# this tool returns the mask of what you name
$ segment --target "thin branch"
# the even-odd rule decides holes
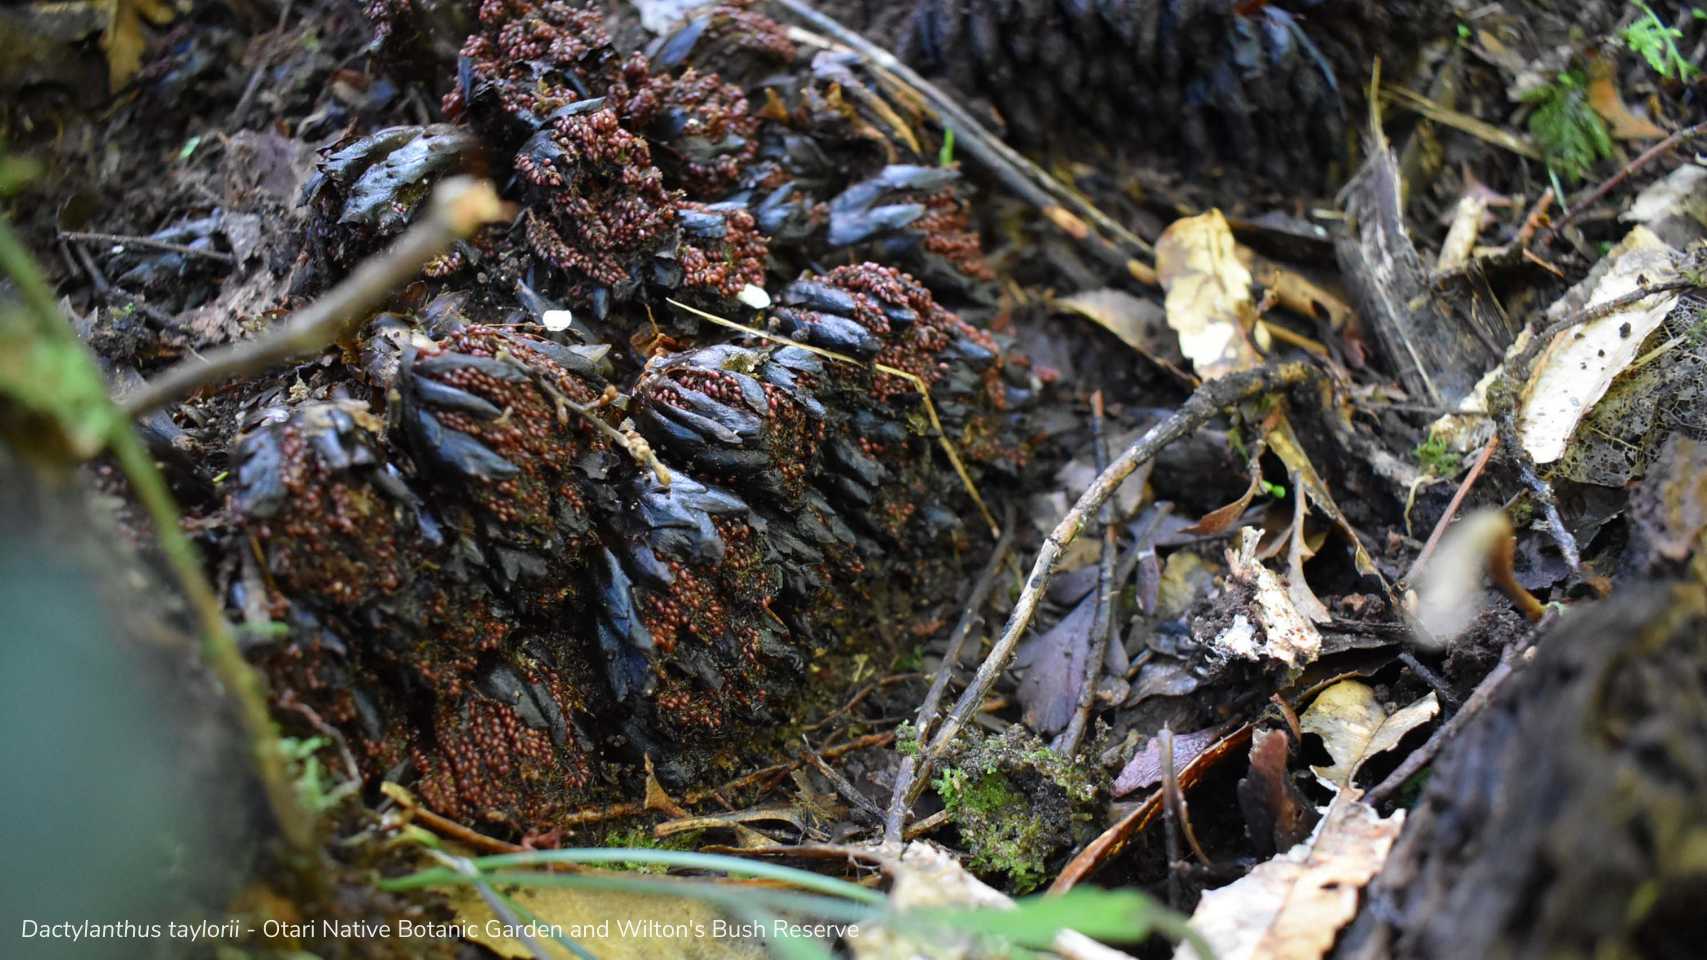
[[[1418,576],[1425,567],[1443,534],[1450,525],[1465,498],[1483,471],[1499,442],[1497,432],[1487,442],[1468,474],[1455,493],[1416,559],[1400,582],[1406,585],[1415,583]]]
[[[1152,254],[1152,248],[1075,192],[1067,188],[987,130],[955,100],[884,49],[799,0],[773,0],[801,20],[864,58],[880,76],[885,72],[918,94],[938,115],[938,119],[955,133],[956,143],[1022,199],[1038,209],[1049,221],[1079,242],[1096,241],[1085,244],[1097,257],[1118,267],[1128,267],[1128,261]]]
[[[1100,560],[1096,613],[1090,638],[1091,643],[1085,664],[1085,674],[1078,695],[1075,712],[1069,724],[1053,745],[1056,751],[1070,758],[1077,753],[1090,717],[1112,629],[1117,535],[1110,506],[1105,501],[1099,512],[1103,541]],[[1104,423],[1103,395],[1099,389],[1091,398],[1094,459],[1099,473],[1107,468],[1108,448]]]
[[[1547,243],[1573,222],[1581,212],[1589,208],[1634,174],[1662,155],[1673,149],[1685,141],[1707,132],[1707,123],[1700,123],[1677,132],[1645,151],[1571,207],[1540,239],[1543,244]]]
[[[58,234],[61,239],[69,241],[103,243],[151,249],[214,260],[233,265],[238,262],[234,255],[215,250],[204,249],[155,239],[149,237],[78,231],[63,231]]]
[[[918,742],[923,742],[934,722],[954,666],[959,660],[960,652],[972,630],[981,620],[980,613],[1015,539],[1015,512],[1011,503],[1004,517],[1003,532],[967,600],[960,619],[951,635],[940,665],[917,715]],[[929,764],[921,766],[919,756],[903,756],[896,776],[894,791],[885,822],[885,843],[898,844],[902,839],[904,822],[917,795],[913,784],[923,784],[929,776]]]
[[[1170,444],[1201,427],[1227,407],[1306,379],[1312,369],[1301,362],[1272,364],[1211,380],[1202,385],[1174,415],[1146,432],[1100,474],[1044,542],[1005,628],[973,679],[931,741],[927,755],[934,761],[943,755],[968,722],[1009,663],[1017,643],[1030,624],[1049,581],[1068,545],[1079,535],[1092,512],[1098,510],[1128,476]]]
[[[482,225],[502,218],[503,206],[490,182],[458,177],[445,180],[436,190],[425,217],[407,230],[386,252],[361,264],[346,280],[320,300],[259,337],[212,350],[200,359],[182,360],[123,401],[124,410],[134,417],[210,385],[255,372],[324,348],[353,324],[363,320],[395,289],[416,276],[423,265],[445,251],[453,240],[469,237]]]

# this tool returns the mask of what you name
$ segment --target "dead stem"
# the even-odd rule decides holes
[[[427,215],[380,255],[363,262],[350,276],[324,297],[261,336],[213,350],[203,357],[182,361],[147,383],[121,403],[130,416],[140,415],[207,386],[252,373],[324,348],[353,324],[361,321],[396,288],[416,276],[423,265],[442,253],[454,239],[466,238],[486,223],[501,219],[504,208],[490,182],[455,176],[438,185]]]
[[[1616,173],[1591,191],[1586,196],[1570,207],[1563,215],[1539,240],[1543,244],[1549,242],[1576,219],[1579,214],[1593,205],[1635,173],[1685,141],[1707,132],[1707,123],[1700,123],[1679,131],[1645,151]]]
[[[1486,444],[1465,479],[1461,484],[1414,562],[1401,581],[1401,587],[1414,583],[1430,558],[1442,536],[1451,523],[1462,503],[1484,469],[1499,442],[1497,433]]]
[[[1085,675],[1079,691],[1074,714],[1067,728],[1052,745],[1056,751],[1070,758],[1077,753],[1089,720],[1110,637],[1113,617],[1116,544],[1117,535],[1110,505],[1105,501],[1099,512],[1103,541],[1099,565],[1097,604],[1085,666]],[[1099,389],[1091,398],[1094,461],[1099,473],[1107,468],[1108,453],[1102,393]]]
[[[69,241],[103,243],[144,248],[213,260],[232,265],[237,263],[236,256],[216,250],[203,249],[165,241],[156,240],[149,237],[78,231],[63,231],[58,234],[60,239]]]

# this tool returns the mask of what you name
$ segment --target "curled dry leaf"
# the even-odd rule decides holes
[[[1258,365],[1261,361],[1247,334],[1256,314],[1251,294],[1252,275],[1238,257],[1231,229],[1218,209],[1199,216],[1181,219],[1168,226],[1155,246],[1156,273],[1166,293],[1165,307],[1168,324],[1178,333],[1181,352],[1192,362],[1198,374],[1207,380]]]
[[[1676,292],[1647,297],[1627,308],[1557,334],[1538,359],[1525,392],[1520,435],[1523,446],[1538,464],[1553,463],[1562,457],[1580,420],[1638,355],[1643,341],[1661,324],[1679,300]],[[1594,284],[1585,305],[1590,308],[1676,277],[1676,252],[1645,227],[1638,226],[1603,259],[1604,271],[1599,267],[1585,284]],[[1574,299],[1569,296],[1549,310],[1550,319],[1559,320],[1562,304]]]
[[[1154,302],[1115,288],[1102,288],[1080,292],[1072,296],[1055,300],[1056,307],[1084,316],[1114,334],[1140,354],[1158,364],[1172,366],[1183,362],[1178,340],[1170,328],[1164,308]]]
[[[1308,495],[1310,501],[1337,525],[1353,548],[1355,567],[1361,575],[1380,578],[1380,573],[1356,532],[1337,505],[1324,482],[1305,453],[1289,421],[1283,415],[1275,420],[1266,437],[1270,447],[1293,474],[1301,490]]]
[[[1241,529],[1241,549],[1226,551],[1231,577],[1252,589],[1251,610],[1254,621],[1240,612],[1231,625],[1211,641],[1211,646],[1226,656],[1253,660],[1276,659],[1290,666],[1301,666],[1314,660],[1320,651],[1321,637],[1312,622],[1300,613],[1280,579],[1256,559],[1255,554],[1262,532],[1253,526]]]
[[[1320,782],[1332,789],[1346,790],[1366,759],[1395,747],[1406,734],[1433,718],[1440,710],[1433,692],[1389,716],[1369,686],[1355,680],[1345,680],[1324,690],[1300,719],[1301,731],[1322,736],[1333,765],[1312,767]]]
[[[1651,121],[1630,111],[1623,99],[1609,65],[1607,71],[1591,80],[1588,87],[1589,106],[1607,122],[1610,134],[1616,139],[1629,140],[1659,139],[1666,136],[1666,132]]]
[[[1208,942],[1218,960],[1314,960],[1323,956],[1336,940],[1340,929],[1355,916],[1360,891],[1380,870],[1403,826],[1404,810],[1383,819],[1370,806],[1341,793],[1312,837],[1225,887],[1204,893],[1190,923]],[[1174,953],[1175,960],[1204,960],[1187,944]]]
[[[1239,805],[1246,821],[1247,831],[1261,856],[1270,856],[1277,850],[1287,850],[1306,839],[1320,818],[1318,812],[1288,774],[1287,764],[1290,753],[1287,734],[1279,730],[1259,729],[1253,732],[1249,773],[1236,785]]]

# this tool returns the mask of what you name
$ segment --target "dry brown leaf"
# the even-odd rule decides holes
[[[1238,257],[1231,229],[1218,209],[1205,214],[1176,221],[1163,232],[1155,248],[1156,272],[1166,294],[1165,306],[1168,324],[1178,333],[1181,352],[1192,361],[1197,373],[1207,380],[1257,365],[1261,361],[1247,334],[1256,317],[1251,292],[1252,275]]]
[[[1608,124],[1611,135],[1616,139],[1629,140],[1660,139],[1666,136],[1666,132],[1650,121],[1632,113],[1625,104],[1611,75],[1595,77],[1588,85],[1589,104]]]
[[[1270,856],[1277,850],[1287,850],[1308,838],[1319,818],[1319,812],[1308,801],[1286,770],[1290,753],[1288,735],[1282,730],[1259,729],[1253,732],[1248,773],[1238,784],[1236,790],[1240,808],[1246,820],[1247,831],[1260,856]]]
[[[1323,956],[1356,913],[1360,890],[1379,872],[1403,826],[1404,810],[1383,819],[1370,806],[1343,794],[1337,797],[1313,836],[1231,884],[1203,894],[1190,924],[1205,938],[1219,960],[1314,960]],[[1200,960],[1199,954],[1187,944],[1174,953],[1175,960]]]
[[[1349,522],[1340,510],[1300,444],[1288,420],[1283,416],[1276,418],[1266,437],[1270,447],[1298,479],[1299,485],[1313,504],[1337,524],[1353,547],[1356,570],[1366,576],[1380,576],[1378,569]]]
[[[1267,446],[1258,441],[1258,447],[1253,450],[1249,463],[1250,483],[1244,494],[1234,501],[1210,512],[1193,525],[1182,529],[1180,533],[1202,536],[1216,536],[1231,528],[1244,513],[1256,495],[1262,488],[1259,460]]]
[[[1313,765],[1312,769],[1323,784],[1334,789],[1347,789],[1360,767],[1368,758],[1391,749],[1408,733],[1435,716],[1440,708],[1433,692],[1389,716],[1375,697],[1371,688],[1357,680],[1346,680],[1325,689],[1299,719],[1301,731],[1320,735],[1334,764],[1326,767]]]
[[[1253,591],[1251,605],[1254,621],[1242,613],[1236,615],[1232,624],[1209,642],[1210,646],[1225,656],[1257,661],[1274,658],[1291,666],[1300,666],[1314,661],[1320,650],[1321,638],[1313,623],[1301,614],[1276,575],[1254,557],[1262,532],[1253,526],[1241,529],[1241,549],[1226,552],[1231,577],[1248,585]]]
[[[1147,359],[1162,365],[1174,365],[1184,362],[1176,336],[1169,326],[1165,309],[1154,302],[1114,288],[1101,288],[1054,300],[1056,307],[1083,316],[1108,330]]]
[[[1162,780],[1159,739],[1152,736],[1123,768],[1111,789],[1111,794],[1117,797],[1160,784]],[[1215,743],[1223,731],[1219,728],[1210,728],[1192,733],[1175,736],[1173,742],[1173,763],[1176,771],[1184,767]]]
[[[1342,331],[1353,316],[1353,310],[1343,299],[1296,272],[1285,268],[1263,257],[1243,244],[1238,244],[1235,251],[1258,284],[1274,293],[1282,306],[1297,314],[1326,322],[1334,331]]]

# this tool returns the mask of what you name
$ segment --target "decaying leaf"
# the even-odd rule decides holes
[[[1287,763],[1290,752],[1287,734],[1280,730],[1259,729],[1253,732],[1248,773],[1237,785],[1238,803],[1246,821],[1247,832],[1261,856],[1270,856],[1277,850],[1287,850],[1306,839],[1321,817],[1288,774]]]
[[[108,11],[107,25],[101,37],[101,47],[105,51],[109,67],[109,87],[113,93],[123,87],[141,69],[141,60],[147,41],[143,26],[144,18],[155,25],[162,26],[171,22],[175,15],[173,8],[166,0],[99,0],[95,5]]]
[[[1558,334],[1537,360],[1525,393],[1520,434],[1523,445],[1537,463],[1553,463],[1562,456],[1581,418],[1605,394],[1613,379],[1636,359],[1643,341],[1661,324],[1679,300],[1676,292],[1645,298],[1630,307]],[[1644,227],[1638,226],[1607,256],[1580,288],[1592,290],[1584,305],[1590,307],[1608,302],[1647,286],[1676,278],[1676,252]],[[1561,306],[1579,299],[1569,294],[1549,311],[1549,319],[1561,319]]]
[[[1159,738],[1151,738],[1123,768],[1111,790],[1113,796],[1119,797],[1160,784],[1162,780]],[[1223,732],[1215,727],[1175,737],[1173,741],[1173,760],[1176,771],[1184,767],[1216,742]]]
[[[1336,798],[1313,836],[1282,855],[1260,865],[1243,878],[1227,886],[1204,893],[1192,918],[1192,926],[1208,941],[1218,960],[1316,960],[1332,946],[1341,928],[1355,916],[1360,890],[1379,872],[1403,826],[1404,810],[1383,819],[1368,805],[1343,794]],[[1202,960],[1196,950],[1184,945],[1175,954],[1175,960]]]
[[[1294,475],[1298,484],[1314,505],[1336,523],[1353,548],[1354,560],[1358,572],[1366,576],[1380,577],[1379,571],[1357,534],[1343,514],[1303,449],[1289,421],[1281,416],[1270,429],[1266,438],[1270,447]]]
[[[1207,536],[1216,536],[1231,528],[1243,515],[1256,495],[1262,488],[1262,477],[1259,461],[1262,453],[1267,447],[1259,442],[1259,446],[1253,450],[1248,465],[1250,482],[1245,492],[1237,499],[1205,515],[1196,523],[1179,531],[1188,534]]]
[[[1114,334],[1140,354],[1159,364],[1174,365],[1183,362],[1178,339],[1169,327],[1166,310],[1154,302],[1115,288],[1103,288],[1085,291],[1054,301],[1056,307],[1084,316]]]
[[[1232,624],[1211,641],[1211,646],[1226,656],[1258,661],[1269,659],[1278,660],[1290,666],[1301,666],[1315,660],[1320,648],[1321,638],[1313,623],[1300,613],[1280,579],[1257,560],[1255,554],[1262,532],[1253,526],[1241,529],[1241,549],[1227,551],[1230,576],[1252,590],[1250,608],[1254,621],[1244,613],[1237,614]]]
[[[1070,722],[1084,677],[1091,644],[1091,633],[1096,619],[1097,597],[1094,591],[1048,631],[1024,642],[1015,653],[1015,667],[1025,671],[1015,694],[1024,709],[1026,725],[1044,737],[1059,732]]]
[[[1665,136],[1666,132],[1651,121],[1632,113],[1626,105],[1616,84],[1614,76],[1609,68],[1604,74],[1598,71],[1588,85],[1589,106],[1607,122],[1610,134],[1616,139],[1625,140],[1659,139]]]
[[[1345,790],[1349,785],[1366,759],[1395,747],[1406,734],[1435,716],[1439,709],[1435,693],[1430,694],[1389,716],[1367,685],[1355,680],[1345,680],[1324,690],[1300,718],[1300,728],[1304,732],[1322,736],[1333,765],[1312,767],[1319,780],[1332,789]]]
[[[1218,209],[1205,214],[1178,220],[1167,228],[1155,246],[1156,273],[1166,293],[1165,307],[1168,324],[1178,333],[1181,352],[1192,362],[1198,374],[1207,380],[1256,365],[1261,361],[1247,334],[1256,316],[1250,290],[1253,276],[1238,257],[1231,229]]]

